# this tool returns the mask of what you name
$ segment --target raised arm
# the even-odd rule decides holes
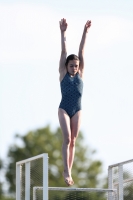
[[[87,36],[88,31],[91,26],[91,21],[88,20],[85,25],[84,28],[83,33],[80,44],[79,49],[79,53],[78,54],[80,61],[80,67],[79,65],[80,69],[80,72],[83,73],[84,65],[84,49]]]
[[[66,34],[67,24],[66,19],[62,18],[64,19],[61,19],[60,23],[59,21],[60,26],[61,36],[61,55],[60,59],[59,68],[60,76],[62,76],[66,70],[66,66],[65,65],[67,53],[66,42]]]

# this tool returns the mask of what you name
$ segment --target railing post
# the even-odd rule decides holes
[[[43,157],[43,200],[48,200],[48,154],[44,154]]]
[[[21,186],[22,175],[21,171],[22,167],[19,163],[19,165],[16,164],[16,200],[21,200],[21,190],[22,184]]]
[[[27,162],[25,165],[25,200],[30,200],[30,162]]]
[[[123,166],[121,163],[118,168],[119,172],[119,200],[123,200]]]
[[[108,167],[108,189],[113,189],[113,179],[112,176],[113,178],[112,173],[112,168],[110,167]],[[112,200],[112,193],[109,192],[108,196],[108,200]]]
[[[33,187],[33,200],[36,200],[36,187]]]

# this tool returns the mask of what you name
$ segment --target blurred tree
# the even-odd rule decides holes
[[[3,184],[1,178],[0,179],[0,199],[1,199],[3,192],[3,186],[2,188]],[[0,159],[0,178],[2,175],[3,162],[2,159]]]
[[[125,185],[127,186],[123,185],[125,186],[124,189],[124,200],[132,200],[133,198],[133,178],[132,181],[131,181],[127,184]]]
[[[15,200],[15,198],[11,197],[7,197],[4,195],[2,195],[0,199],[1,200]]]
[[[125,181],[125,183],[123,183],[124,189],[124,200],[129,200],[133,199],[133,168],[131,168],[131,169],[127,171],[123,170],[123,182]]]
[[[48,125],[44,128],[38,129],[37,130],[28,132],[27,134],[23,136],[18,135],[14,136],[19,139],[23,145],[19,145],[17,143],[13,145],[9,148],[8,155],[10,159],[6,174],[6,177],[9,183],[9,188],[10,192],[15,192],[15,184],[16,162],[44,153],[48,153],[49,157],[49,187],[62,187],[66,186],[63,179],[62,173],[63,169],[63,165],[61,153],[62,143],[62,136],[61,129],[57,128],[53,133]],[[96,151],[89,149],[88,144],[86,147],[84,140],[83,135],[80,131],[78,138],[76,142],[76,148],[75,157],[72,174],[75,183],[75,187],[91,187],[89,188],[97,187],[101,182],[101,186],[104,182],[99,180],[99,176],[102,171],[102,165],[101,161],[97,160],[93,161],[93,155]]]
[[[2,182],[1,177],[4,175],[2,175],[4,168],[4,164],[2,159],[0,159],[0,200],[15,200],[13,199],[15,198],[5,197],[3,189],[3,180]]]

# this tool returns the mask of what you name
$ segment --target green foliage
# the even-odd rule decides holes
[[[2,197],[3,191],[2,188],[3,184],[0,179],[0,200]],[[3,164],[3,162],[1,158],[0,160],[0,174],[2,174]]]
[[[1,158],[0,161],[0,171],[3,167],[3,162]]]
[[[10,159],[9,166],[8,164],[6,175],[10,188],[10,192],[15,193],[15,186],[16,182],[15,178],[16,170],[16,162],[22,160],[44,153],[48,153],[49,157],[49,187],[66,187],[63,178],[62,174],[63,170],[63,165],[61,153],[62,143],[62,136],[61,129],[57,128],[55,131],[51,131],[50,126],[45,126],[47,127],[28,132],[25,136],[16,135],[16,139],[20,140],[22,145],[20,146],[17,142],[9,148],[8,155]],[[76,147],[75,156],[72,174],[75,183],[74,187],[89,188],[95,188],[100,186],[107,189],[107,179],[99,180],[99,176],[102,171],[102,165],[101,161],[93,159],[93,155],[95,151],[90,149],[88,146],[85,146],[83,135],[80,131],[78,138],[76,142]],[[49,199],[56,200],[76,199],[85,200],[89,199],[98,200],[103,200],[107,199],[104,193],[91,192],[87,193],[83,192],[72,192],[72,191],[64,193],[56,191],[49,191]],[[40,180],[42,181],[42,177],[41,173],[42,169],[41,167],[42,165],[41,160],[37,160],[31,164],[31,189],[34,186],[43,186],[38,184]],[[126,200],[133,199],[133,187],[132,182],[124,184],[124,199]],[[2,183],[0,183],[0,200],[15,200],[10,197],[4,197],[2,191]],[[130,174],[124,171],[124,180],[130,178]],[[42,199],[42,191],[39,190],[37,191],[39,199]],[[2,169],[3,163],[0,159],[0,166]],[[117,178],[118,171],[116,169],[115,173]],[[23,173],[25,169],[23,167]],[[24,176],[21,178],[24,180]],[[23,184],[22,187],[26,187]],[[116,182],[118,180],[113,180]],[[33,191],[30,192],[33,194]]]
[[[2,187],[2,183],[0,181],[0,197],[2,196],[3,192]],[[0,198],[0,199],[1,199],[2,198]]]
[[[16,162],[44,153],[48,153],[49,157],[49,186],[52,187],[66,187],[66,183],[65,185],[62,174],[63,170],[63,165],[61,153],[62,143],[62,135],[61,130],[62,129],[58,128],[53,132],[53,130],[52,132],[49,126],[44,127],[46,128],[36,129],[38,130],[28,132],[27,134],[23,136],[17,135],[16,136],[23,144],[23,146],[18,145],[17,143],[11,147],[9,149],[8,155],[10,159],[10,162],[6,173],[6,177],[9,183],[10,187],[10,192],[15,192],[15,184]],[[102,169],[102,162],[95,160],[95,162],[92,158],[95,151],[88,148],[88,146],[85,146],[84,141],[83,135],[80,131],[78,138],[76,142],[76,148],[75,157],[72,174],[75,183],[75,187],[91,187],[89,188],[96,187],[100,182],[97,176],[101,173]]]
[[[2,196],[0,196],[0,200],[15,200],[15,198],[8,197]]]
[[[64,192],[60,191],[61,192],[57,191],[50,191],[49,196],[49,200],[67,200],[71,199],[78,200],[107,200],[107,193],[105,194],[104,192],[86,191],[62,191]]]
[[[133,198],[133,181],[129,182],[128,184],[124,185],[125,189],[124,187],[124,200],[132,200]]]

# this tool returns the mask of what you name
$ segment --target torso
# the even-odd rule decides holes
[[[68,114],[70,117],[71,118],[77,111],[81,110],[81,101],[83,89],[83,83],[82,78],[81,78],[79,73],[75,73],[77,74],[74,76],[72,76],[67,72],[64,76],[60,83],[61,91],[62,95],[62,99],[59,108],[60,108],[64,109]]]

